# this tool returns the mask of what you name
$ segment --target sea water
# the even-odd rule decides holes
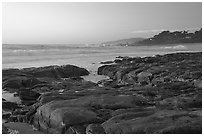
[[[24,44],[26,45],[4,44],[2,46],[2,69],[9,68],[17,68],[34,67],[38,67],[52,65],[64,65],[69,64],[76,65],[80,67],[84,67],[90,71],[96,71],[99,66],[101,61],[114,60],[118,56],[133,56],[131,57],[138,56],[142,57],[145,56],[150,56],[158,54],[163,54],[177,52],[201,51],[202,51],[202,46],[201,42],[196,44],[183,44],[169,45],[147,46],[101,46],[93,45],[89,46],[85,45],[34,45]]]

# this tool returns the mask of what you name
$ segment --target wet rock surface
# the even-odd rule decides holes
[[[8,118],[8,122],[28,123],[33,125],[35,129],[44,133],[84,134],[137,134],[152,134],[156,133],[163,134],[179,134],[202,133],[202,53],[178,53],[162,55],[157,55],[153,57],[136,58],[126,57],[119,57],[114,61],[109,61],[115,63],[98,67],[98,74],[102,75],[106,75],[111,78],[95,83],[87,81],[80,77],[89,73],[84,69],[69,65],[65,66],[53,66],[41,68],[31,68],[19,70],[17,69],[3,70],[3,89],[12,92],[16,92],[22,101],[21,105],[3,100],[3,109],[11,111],[11,114],[5,113],[3,118]],[[6,134],[7,126],[5,122],[3,130]]]

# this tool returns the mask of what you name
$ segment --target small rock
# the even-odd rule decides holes
[[[86,129],[86,134],[105,134],[105,131],[103,127],[99,124],[89,124]]]

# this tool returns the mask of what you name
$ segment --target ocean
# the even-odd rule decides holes
[[[148,46],[109,46],[102,46],[92,45],[90,46],[85,44],[77,45],[71,44],[73,45],[33,45],[29,44],[25,45],[5,44],[2,45],[2,69],[14,68],[38,67],[52,65],[63,65],[70,64],[74,65],[88,69],[91,73],[95,73],[97,69],[101,64],[99,62],[104,61],[114,60],[118,56],[131,56],[133,57],[138,56],[142,57],[146,56],[150,56],[158,54],[162,54],[178,52],[201,51],[202,51],[202,43],[197,43],[195,44],[180,44],[170,45]]]

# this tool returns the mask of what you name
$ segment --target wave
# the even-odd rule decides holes
[[[13,50],[11,51],[15,53],[22,52],[40,52],[53,51],[60,51],[63,49],[15,49],[17,50]]]
[[[178,45],[174,46],[168,46],[162,47],[160,48],[167,49],[187,49],[187,47],[183,45]]]
[[[16,52],[14,53],[19,52],[35,52],[40,50],[29,50],[19,49],[17,50],[13,50],[13,52]]]

